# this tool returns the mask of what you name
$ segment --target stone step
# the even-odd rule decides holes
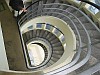
[[[91,23],[83,23],[83,24],[87,30],[96,30],[96,28],[94,26],[93,27]],[[76,25],[78,29],[79,30],[83,30],[83,28],[80,24],[76,24]],[[75,30],[74,26],[71,26],[72,29]]]
[[[97,64],[93,66],[79,74],[77,75],[99,75],[100,74],[99,69],[100,71],[100,63],[97,63]]]
[[[88,62],[84,65],[75,71],[77,74],[78,74],[90,68],[98,63],[100,61],[98,59],[91,55],[91,56]],[[81,56],[79,61],[83,59],[85,56],[87,52],[87,49],[84,49],[84,51],[82,51]]]

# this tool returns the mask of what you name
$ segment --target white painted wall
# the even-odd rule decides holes
[[[2,32],[1,23],[0,24],[0,70],[9,70],[9,68],[7,58],[5,49],[3,36]]]

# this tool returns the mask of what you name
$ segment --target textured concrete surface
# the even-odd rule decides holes
[[[23,54],[22,45],[21,47],[21,42],[18,29],[17,23],[15,19],[14,20],[13,15],[8,8],[4,0],[0,0],[0,2],[2,2],[4,4],[5,10],[1,12],[0,13],[0,19],[2,27],[4,40],[5,45],[6,49],[7,59],[8,57],[9,68],[12,70],[26,70],[26,66]]]

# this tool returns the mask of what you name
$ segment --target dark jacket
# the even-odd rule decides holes
[[[22,10],[23,7],[24,9],[24,5],[22,0],[10,0],[9,4],[12,8],[13,9],[17,11]]]

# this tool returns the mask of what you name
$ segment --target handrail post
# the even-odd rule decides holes
[[[40,13],[42,17],[43,7],[43,0],[42,0],[38,2],[40,3],[39,4],[38,13]]]

